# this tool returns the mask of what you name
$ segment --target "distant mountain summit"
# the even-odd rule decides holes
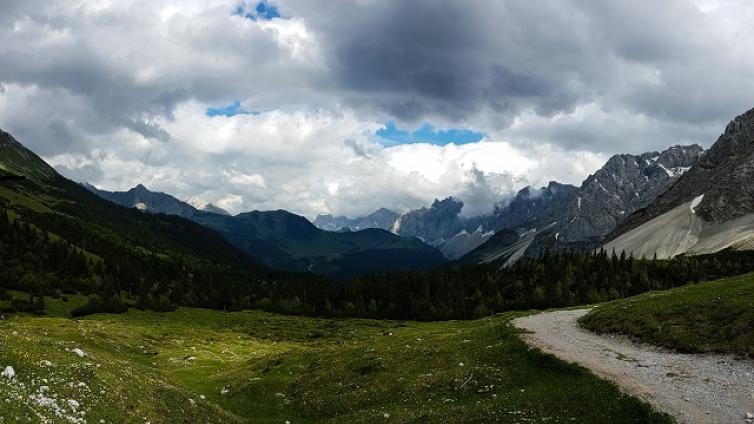
[[[167,194],[148,190],[144,185],[140,184],[133,188],[125,192],[112,192],[99,189],[88,183],[83,183],[82,186],[103,198],[119,205],[153,213],[160,213],[180,216],[185,218],[192,219],[200,212],[198,209]]]
[[[551,181],[548,186],[537,189],[528,186],[520,190],[513,199],[508,202],[497,205],[493,213],[489,218],[488,227],[497,231],[516,228],[524,226],[529,227],[542,227],[557,221],[565,206],[575,195],[578,189],[571,185]]]
[[[754,108],[736,118],[727,125],[723,133],[705,154],[669,188],[646,207],[638,211],[621,223],[607,238],[606,248],[642,256],[669,257],[680,254],[711,253],[728,247],[749,248],[754,244]]]
[[[322,215],[318,215],[313,222],[316,227],[330,231],[341,231],[346,228],[352,231],[356,231],[371,228],[377,228],[385,230],[390,230],[400,215],[396,212],[385,208],[381,208],[366,216],[352,219],[342,216],[333,216],[328,214]]]
[[[195,197],[191,197],[184,202],[201,211],[208,212],[224,215],[229,215],[231,214],[224,209],[214,205],[215,204],[205,202]]]
[[[391,229],[393,233],[409,236],[414,236],[430,242],[445,239],[451,237],[464,229],[464,222],[460,215],[464,203],[451,197],[441,200],[435,199],[429,208],[424,207],[408,211],[399,217],[394,223]]]

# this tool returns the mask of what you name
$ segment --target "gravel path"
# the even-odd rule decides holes
[[[575,362],[591,370],[598,376],[614,381],[625,392],[650,402],[657,408],[673,416],[681,423],[754,423],[754,416],[747,420],[747,413],[754,413],[754,363],[747,360],[736,360],[729,356],[673,353],[656,347],[635,343],[624,337],[598,335],[582,328],[577,324],[577,319],[587,313],[588,309],[548,312],[514,319],[513,325],[532,333],[523,335],[528,344],[569,362]]]

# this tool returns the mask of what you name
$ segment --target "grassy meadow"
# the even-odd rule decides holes
[[[16,373],[14,379],[0,378],[0,422],[123,423],[320,423],[343,422],[355,423],[496,422],[523,423],[637,423],[670,422],[668,418],[652,411],[648,405],[618,392],[612,384],[599,379],[583,369],[528,348],[509,324],[511,313],[474,321],[425,323],[367,320],[334,320],[283,316],[254,311],[229,313],[187,308],[165,314],[133,310],[121,315],[98,314],[75,320],[68,318],[68,312],[84,300],[73,295],[66,300],[46,299],[47,316],[13,315],[0,320],[0,371],[11,365]]]

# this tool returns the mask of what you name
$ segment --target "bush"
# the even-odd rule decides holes
[[[11,306],[6,306],[0,305],[0,313],[5,314],[11,314],[17,312],[16,309]]]
[[[101,299],[99,295],[93,295],[88,298],[87,303],[72,310],[70,315],[73,317],[78,317],[98,313],[124,313],[128,311],[129,306],[121,302],[119,297],[114,296],[105,300]]]
[[[31,299],[26,300],[24,299],[12,299],[10,303],[12,308],[17,312],[23,312],[37,314],[44,314],[44,303],[42,299],[38,298],[37,300]]]
[[[150,292],[146,297],[145,301],[143,306],[147,309],[151,310],[155,312],[171,312],[176,310],[177,306],[170,301],[168,296],[164,294],[157,296],[153,296]]]

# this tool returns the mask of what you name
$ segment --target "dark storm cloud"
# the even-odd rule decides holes
[[[362,3],[336,2],[322,14],[339,13],[345,18],[314,20],[325,38],[337,85],[362,102],[365,96],[373,100],[375,106],[405,120],[415,120],[434,114],[453,120],[463,120],[487,107],[502,113],[513,113],[522,108],[532,107],[545,114],[572,108],[578,101],[591,97],[589,91],[577,91],[571,80],[579,78],[579,67],[569,69],[551,66],[569,55],[576,57],[582,48],[580,39],[573,39],[570,13],[560,14],[562,7],[547,8],[539,4],[528,6],[522,2],[469,2],[420,0],[409,2],[370,2]],[[547,27],[538,33],[538,26]]]
[[[312,8],[307,3],[291,0],[285,3],[298,14],[307,16],[324,40],[336,86],[347,92],[346,98],[355,106],[371,108],[406,121],[415,122],[439,117],[451,123],[473,119],[480,113],[492,113],[495,124],[503,128],[524,110],[544,116],[571,112],[580,105],[596,102],[608,108],[655,116],[670,121],[718,123],[752,103],[739,89],[754,89],[751,78],[747,76],[751,63],[742,64],[726,47],[717,26],[690,1],[609,1],[599,2],[553,1],[526,2],[497,0],[465,2],[446,0],[332,2]]]

